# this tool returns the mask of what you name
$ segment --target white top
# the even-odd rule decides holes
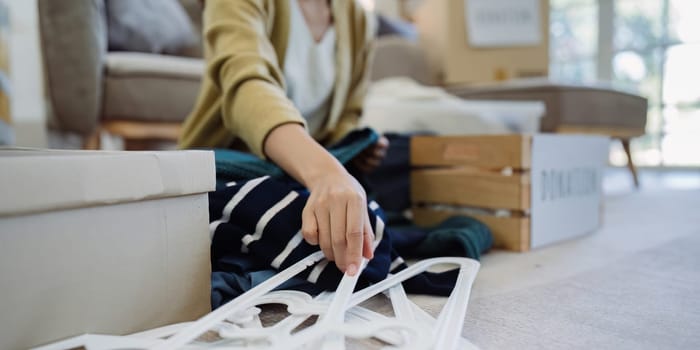
[[[290,0],[290,30],[287,48],[285,55],[283,71],[286,82],[286,94],[306,119],[309,131],[313,135],[322,127],[327,118],[330,111],[332,96],[335,83],[335,51],[336,35],[333,27],[329,27],[319,43],[315,41],[297,1],[298,0]]]

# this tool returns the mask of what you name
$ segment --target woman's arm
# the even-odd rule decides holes
[[[366,195],[362,187],[329,152],[312,139],[303,127],[297,124],[289,123],[277,127],[270,132],[264,142],[264,151],[267,156],[310,190],[310,195],[302,214],[302,232],[306,241],[315,245],[319,245],[327,258],[335,262],[339,269],[353,275],[358,271],[362,256],[369,259],[373,257],[372,244],[374,237],[366,207]]]
[[[270,15],[264,0],[207,0],[204,16],[208,68],[207,73],[223,96],[221,108],[223,123],[232,133],[243,140],[256,155],[267,157],[308,188],[311,193],[302,215],[302,231],[306,240],[312,244],[318,244],[330,260],[334,260],[339,268],[353,275],[357,271],[362,257],[371,258],[373,235],[366,208],[366,196],[361,186],[330,153],[313,140],[304,127],[305,120],[284,93],[282,74],[274,47],[267,36],[265,24]]]
[[[207,74],[221,95],[220,116],[225,127],[230,133],[243,140],[254,154],[263,157],[263,141],[271,130],[280,125],[292,122],[304,125],[305,121],[298,110],[287,97],[284,90],[283,75],[278,59],[278,55],[267,32],[267,26],[273,18],[266,0],[206,0],[204,12],[204,36],[207,65]]]

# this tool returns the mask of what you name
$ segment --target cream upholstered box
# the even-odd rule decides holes
[[[215,181],[213,152],[203,151],[141,152],[119,152],[0,150],[0,259],[0,349],[22,349],[85,333],[126,334],[174,323],[194,320],[210,311],[210,242],[208,226],[208,191],[213,190]]]

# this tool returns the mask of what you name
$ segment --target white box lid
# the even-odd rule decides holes
[[[0,217],[6,216],[128,202],[209,192],[215,189],[215,171],[214,154],[210,151],[78,151],[0,148]]]

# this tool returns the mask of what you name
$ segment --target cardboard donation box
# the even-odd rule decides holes
[[[0,349],[28,348],[84,333],[125,334],[174,323],[194,320],[210,311],[210,247],[207,192],[215,189],[214,153],[203,151],[127,152],[0,150],[0,338]]]
[[[414,20],[420,34],[420,41],[432,62],[443,75],[442,83],[449,84],[476,83],[522,78],[543,77],[548,76],[549,54],[549,1],[542,0],[423,0],[414,14]]]
[[[493,233],[496,247],[516,251],[524,251],[591,232],[599,227],[602,200],[601,187],[604,168],[608,161],[609,138],[598,136],[541,134],[529,135],[514,134],[485,136],[418,136],[411,139],[411,196],[414,219],[419,225],[432,225],[452,215],[469,215],[485,223]]]

